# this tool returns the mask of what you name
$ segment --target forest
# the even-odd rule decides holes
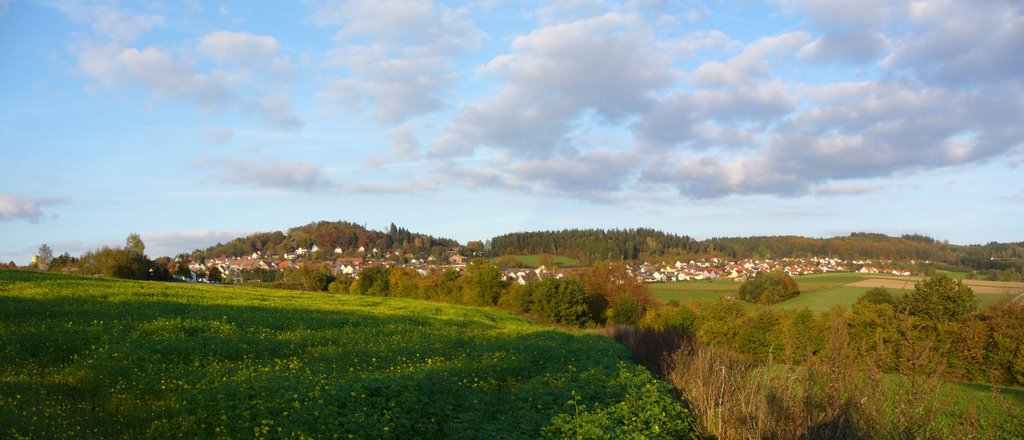
[[[1020,274],[1024,258],[1024,242],[1010,243],[990,243],[983,245],[955,245],[917,234],[895,237],[874,233],[853,233],[846,237],[816,238],[788,236],[722,237],[698,241],[688,236],[671,234],[651,229],[573,229],[558,231],[518,232],[494,237],[491,241],[492,252],[498,255],[517,254],[549,253],[577,258],[585,265],[600,261],[693,259],[718,257],[733,260],[748,258],[825,257],[849,260],[870,259],[931,261],[948,265],[979,270],[1002,271],[1013,269]]]
[[[349,251],[362,246],[368,251],[376,247],[380,252],[391,251],[399,251],[417,253],[430,252],[437,247],[450,248],[459,244],[454,240],[411,232],[392,223],[386,232],[368,229],[364,226],[344,221],[329,222],[320,221],[282,231],[262,232],[238,238],[229,242],[212,246],[204,250],[198,250],[192,254],[192,258],[212,258],[226,256],[235,257],[249,255],[258,251],[265,255],[285,254],[301,247],[309,249],[315,244],[326,255],[333,255],[334,248],[339,247]]]

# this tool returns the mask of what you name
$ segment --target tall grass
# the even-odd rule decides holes
[[[1017,411],[998,395],[993,396],[1007,412],[1005,418],[979,414],[970,403],[965,411],[950,411],[954,388],[941,379],[942,357],[932,341],[906,338],[893,348],[903,354],[897,374],[884,374],[873,359],[855,359],[848,346],[846,313],[835,312],[826,348],[800,364],[755,360],[728,350],[705,347],[687,334],[622,327],[610,328],[608,333],[633,351],[638,359],[670,383],[691,408],[698,431],[707,438],[742,439],[927,438],[1011,438],[1022,433],[1018,426],[1006,426]]]

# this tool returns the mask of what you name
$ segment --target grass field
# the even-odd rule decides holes
[[[536,268],[540,266],[538,255],[514,255],[513,257],[523,265],[530,268]],[[573,267],[577,267],[580,265],[579,261],[573,258],[565,256],[553,256],[554,264],[559,267],[564,267],[568,268]],[[493,258],[492,261],[497,261],[497,258]]]
[[[405,299],[318,294],[260,289],[124,281],[0,270],[0,438],[309,438],[332,437],[377,438],[536,438],[555,419],[582,415],[588,408],[621,409],[624,420],[658,428],[638,415],[637,394],[641,388],[671,402],[667,388],[635,364],[625,348],[606,337],[551,330],[500,310],[453,306]],[[664,414],[664,406],[645,414]]]
[[[835,306],[850,306],[871,287],[866,287],[873,280],[882,280],[889,290],[895,294],[902,293],[901,288],[912,289],[918,278],[895,278],[869,274],[847,273],[830,273],[806,275],[795,277],[801,291],[800,296],[772,306],[780,308],[798,308],[807,307],[816,312],[826,311]],[[687,300],[702,301],[714,301],[726,295],[735,295],[741,283],[729,280],[703,280],[671,283],[656,283],[648,285],[652,294],[664,301],[683,301]],[[1013,294],[995,293],[1000,291],[1015,292],[1019,289],[1016,283],[1005,283],[964,281],[968,283],[979,283],[974,288],[981,308],[1011,298]]]
[[[1024,389],[1017,387],[999,387],[995,393],[990,385],[960,382],[944,382],[938,392],[938,398],[941,402],[942,410],[936,421],[939,431],[944,433],[943,437],[951,437],[960,433],[955,421],[959,415],[974,414],[981,438],[1012,439],[1024,438]],[[897,375],[890,375],[889,385],[894,387]]]

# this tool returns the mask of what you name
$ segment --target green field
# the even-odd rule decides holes
[[[540,266],[538,255],[513,255],[516,260],[523,265],[530,268],[536,268]],[[568,268],[573,267],[578,267],[580,264],[578,260],[567,256],[553,256],[555,266]],[[498,258],[492,258],[492,262],[496,262]]]
[[[958,424],[960,418],[967,414],[973,414],[978,432],[978,438],[1013,439],[1024,438],[1024,389],[1017,387],[998,387],[996,393],[990,385],[963,382],[943,382],[936,395],[941,405],[940,415],[936,417],[935,425],[942,437],[949,438],[964,434]],[[888,385],[895,386],[898,375],[887,374]]]
[[[864,287],[847,286],[847,284],[875,277],[868,274],[846,273],[830,273],[806,275],[795,277],[801,292],[797,297],[772,306],[780,308],[798,308],[807,307],[816,312],[824,312],[836,306],[850,306],[870,288]],[[741,283],[729,280],[702,280],[670,283],[655,283],[647,285],[653,295],[664,301],[714,301],[726,295],[735,295]],[[980,308],[1008,299],[1010,295],[986,293],[976,293]],[[888,289],[895,294],[900,294],[902,290]],[[914,282],[909,282],[911,289]]]
[[[726,295],[734,295],[741,283],[730,280],[697,280],[693,281],[662,283],[652,283],[647,285],[650,290],[651,294],[664,301],[670,301],[674,300],[679,301],[691,300],[700,301],[711,301],[716,300]]]
[[[548,426],[583,416],[656,430],[666,428],[665,414],[681,414],[666,387],[633,362],[628,350],[606,337],[551,330],[500,310],[453,306],[406,299],[320,294],[245,288],[124,281],[0,270],[0,438],[64,438],[308,438],[331,437],[376,438],[537,438]],[[661,402],[662,406],[646,407],[637,402]]]

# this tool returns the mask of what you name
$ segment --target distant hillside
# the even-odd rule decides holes
[[[640,228],[636,229],[574,229],[558,231],[520,232],[502,235],[491,239],[492,252],[499,255],[547,253],[569,256],[576,258],[586,265],[596,261],[645,259],[649,257],[667,255],[695,254],[702,252],[699,243],[690,237],[670,234],[653,229]]]
[[[285,232],[278,231],[257,233],[243,237],[196,252],[192,256],[210,258],[226,256],[231,257],[245,256],[259,251],[266,255],[275,255],[293,251],[300,247],[310,249],[314,244],[324,251],[330,253],[337,247],[347,251],[363,247],[368,251],[375,248],[381,252],[394,251],[417,253],[429,252],[436,247],[448,248],[460,245],[454,240],[430,236],[425,234],[413,233],[404,228],[400,228],[392,224],[387,232],[368,229],[361,225],[344,221],[329,222],[321,221],[290,229]]]
[[[719,237],[699,241],[685,235],[678,235],[648,228],[631,229],[571,229],[556,231],[517,232],[497,236],[490,240],[488,254],[492,256],[511,255],[531,255],[547,253],[575,258],[584,266],[601,261],[683,259],[717,257],[730,259],[804,257],[827,257],[855,260],[859,259],[926,260],[947,265],[984,270],[1024,272],[1024,242],[977,245],[954,245],[917,234],[895,237],[874,233],[854,233],[844,237],[816,238],[792,236]],[[438,254],[460,244],[454,240],[409,231],[391,224],[387,231],[377,231],[346,221],[322,221],[281,231],[256,233],[194,252],[192,257],[203,258],[246,256],[260,250],[265,255],[278,255],[317,245],[324,256],[331,257],[336,246],[351,254],[362,246],[367,253],[372,250],[419,254],[428,253]],[[467,248],[480,249],[481,242],[469,242]]]
[[[617,260],[718,257],[731,259],[754,258],[813,257],[831,257],[851,260],[862,259],[925,260],[980,269],[1019,269],[1024,261],[1024,243],[991,243],[984,245],[953,245],[920,235],[905,235],[898,237],[872,233],[854,233],[847,237],[817,238],[793,236],[725,237],[698,241],[688,237],[643,228],[622,230],[576,229],[557,231],[519,232],[493,237],[491,244],[493,253],[498,255],[517,254],[549,253],[574,257],[586,265],[596,261]]]

